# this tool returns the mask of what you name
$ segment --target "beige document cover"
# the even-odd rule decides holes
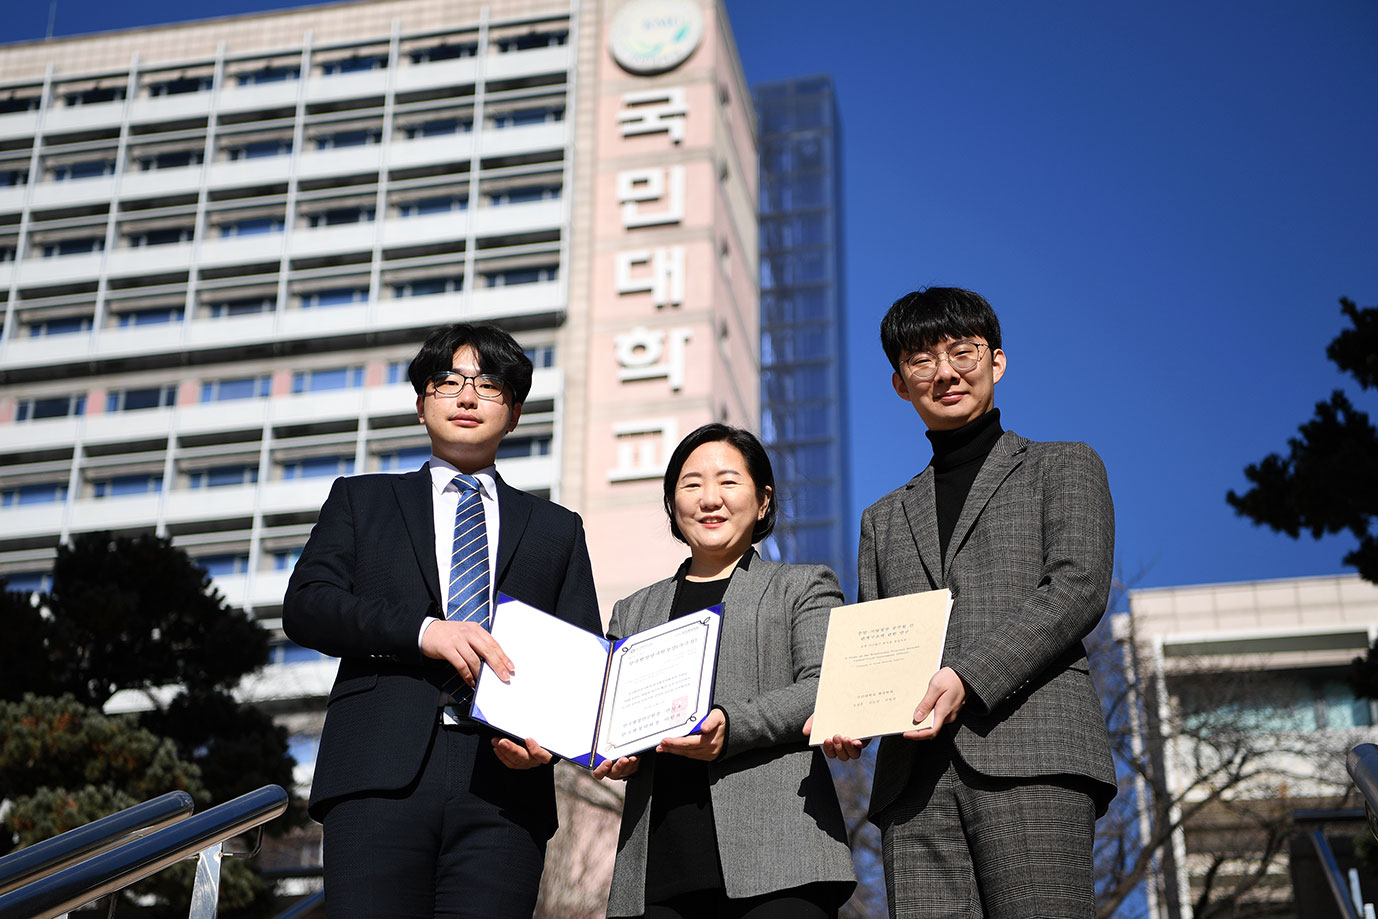
[[[815,746],[836,735],[859,739],[913,730],[922,726],[913,723],[913,711],[927,690],[928,683],[940,667],[952,601],[950,591],[943,589],[838,607],[831,612],[810,741]],[[931,723],[931,713],[922,724]]]

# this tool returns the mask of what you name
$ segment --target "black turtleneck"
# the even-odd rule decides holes
[[[993,408],[987,413],[957,429],[945,431],[928,431],[926,435],[932,444],[934,453],[931,464],[934,470],[936,509],[941,551],[944,556],[969,491],[984,461],[1004,432],[1000,424],[998,409]]]

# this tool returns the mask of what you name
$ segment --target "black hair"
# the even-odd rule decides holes
[[[692,452],[704,444],[715,442],[725,442],[737,449],[745,461],[748,473],[754,482],[758,501],[765,497],[769,488],[771,499],[767,504],[765,515],[755,522],[752,535],[752,543],[758,542],[770,535],[776,522],[778,497],[775,493],[775,484],[772,467],[767,452],[755,435],[745,429],[714,422],[701,426],[681,440],[669,459],[663,481],[663,499],[672,535],[681,542],[686,541],[675,520],[674,495],[683,466]]]
[[[472,346],[478,356],[480,372],[501,377],[510,392],[513,404],[523,404],[530,391],[534,365],[510,334],[494,326],[457,323],[432,329],[408,366],[408,377],[418,397],[425,394],[427,384],[435,374],[451,370],[454,352],[465,345]]]
[[[942,340],[978,336],[985,339],[993,352],[1002,348],[999,321],[992,307],[984,297],[969,290],[947,287],[927,287],[906,294],[895,301],[882,320],[880,332],[881,344],[892,367],[898,373],[900,358],[906,353],[927,350]]]

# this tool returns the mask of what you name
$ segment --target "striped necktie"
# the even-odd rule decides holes
[[[460,473],[453,480],[460,494],[456,512],[446,612],[446,619],[454,621],[474,621],[489,629],[489,588],[490,580],[485,515],[476,477]],[[456,672],[441,686],[454,700],[456,710],[452,714],[459,715],[467,713],[467,704],[473,693]]]
[[[480,622],[487,629],[489,616],[489,566],[485,516],[478,481],[475,477],[461,473],[455,476],[454,483],[460,492],[455,521],[446,615],[447,620]]]

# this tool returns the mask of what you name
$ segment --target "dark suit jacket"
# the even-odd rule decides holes
[[[418,774],[437,724],[442,684],[454,671],[449,663],[424,658],[417,645],[423,617],[445,618],[440,603],[429,467],[401,475],[369,475],[337,479],[291,577],[284,601],[283,628],[292,641],[340,658],[339,670],[329,697],[309,804],[311,815],[320,820],[331,801],[348,794],[402,789]],[[574,512],[506,485],[498,478],[500,522],[496,575],[498,590],[596,633],[602,630],[581,519]],[[549,835],[556,827],[552,769],[507,770],[484,742],[474,769],[488,772],[508,808],[531,830]]]
[[[1086,778],[1101,812],[1115,793],[1115,778],[1103,715],[1082,642],[1104,614],[1113,570],[1114,510],[1103,465],[1094,450],[1082,443],[1037,443],[1006,431],[989,454],[971,488],[943,558],[940,552],[932,467],[874,504],[863,513],[859,549],[859,598],[863,601],[946,587],[953,592],[953,605],[943,663],[957,671],[968,685],[968,697],[952,734],[958,756],[976,771],[992,777],[1025,778],[1067,776]],[[875,816],[903,791],[923,744],[890,737],[879,746],[870,811]]]

